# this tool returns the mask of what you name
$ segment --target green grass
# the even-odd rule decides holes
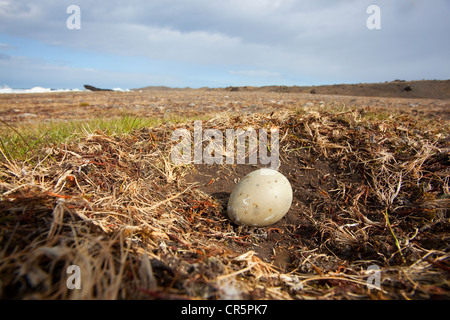
[[[33,158],[38,150],[54,145],[67,142],[73,142],[82,137],[94,132],[99,131],[108,136],[124,135],[128,134],[134,130],[138,130],[147,127],[151,127],[163,122],[177,123],[189,120],[183,117],[174,116],[166,119],[149,118],[132,115],[122,115],[124,116],[111,118],[95,118],[87,120],[44,122],[30,123],[15,125],[14,126],[0,120],[0,157],[12,160],[27,161]]]

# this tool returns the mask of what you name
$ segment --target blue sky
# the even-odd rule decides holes
[[[136,88],[153,85],[180,87],[217,87],[249,85],[310,85],[390,81],[395,80],[450,79],[450,18],[450,0],[380,0],[318,0],[314,1],[278,0],[149,0],[112,1],[62,0],[0,0],[0,83],[15,88],[28,88],[36,86],[55,88],[82,88],[84,83],[106,88]],[[379,5],[381,29],[369,30],[365,23],[370,15],[366,11],[371,4]],[[66,22],[70,15],[66,11],[71,4],[80,7],[80,30],[67,29]]]

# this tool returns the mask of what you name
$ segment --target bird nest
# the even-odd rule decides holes
[[[295,196],[290,211],[282,220],[269,227],[257,228],[234,225],[226,216],[226,204],[233,187],[247,173],[263,165],[257,164],[175,164],[170,157],[176,143],[171,136],[175,129],[184,128],[193,133],[194,121],[177,124],[167,123],[121,135],[107,135],[100,131],[87,133],[76,141],[44,148],[25,161],[14,160],[4,153],[1,162],[0,201],[0,297],[18,299],[398,299],[449,298],[449,176],[449,122],[429,121],[412,115],[357,109],[339,112],[314,107],[257,114],[220,114],[202,123],[203,129],[278,128],[280,141],[280,171],[290,180]]]

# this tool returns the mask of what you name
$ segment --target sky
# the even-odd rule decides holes
[[[30,88],[36,86],[55,88],[82,88],[85,83],[102,88],[141,88],[146,86],[197,87],[257,86],[270,85],[302,86],[347,83],[369,83],[401,80],[450,80],[450,0],[195,0],[92,0],[0,0],[0,85],[7,85],[12,88]],[[370,5],[376,5],[380,11],[367,11]],[[76,5],[80,12],[69,10],[71,5]]]

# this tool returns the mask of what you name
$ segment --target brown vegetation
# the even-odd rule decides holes
[[[0,96],[2,120],[12,126],[25,119],[16,116],[25,112],[36,114],[32,121],[75,119],[87,119],[93,115],[109,117],[124,114],[164,118],[172,114],[209,117],[203,124],[203,129],[266,128],[278,127],[280,131],[281,172],[290,180],[294,191],[294,201],[288,215],[272,227],[252,228],[234,225],[226,216],[226,200],[239,178],[259,166],[241,165],[174,165],[169,154],[177,142],[170,139],[175,128],[193,129],[193,121],[171,122],[135,130],[125,135],[108,135],[101,131],[89,132],[75,141],[46,146],[25,160],[13,159],[2,149],[0,176],[0,297],[19,299],[408,299],[450,298],[449,276],[450,266],[449,240],[450,172],[448,100],[322,96],[308,94],[187,90],[182,92],[78,93]],[[68,290],[66,270],[72,264],[81,268],[81,290]],[[372,288],[366,284],[374,264],[380,268],[380,289]]]

